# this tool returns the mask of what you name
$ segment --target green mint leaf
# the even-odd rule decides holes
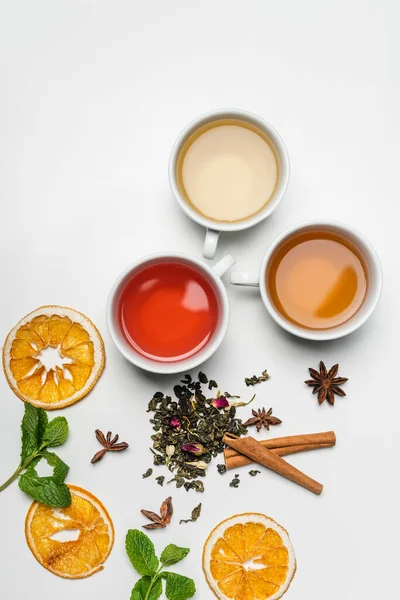
[[[37,501],[55,508],[66,507],[71,504],[71,497],[69,489],[65,484],[57,484],[52,477],[39,477],[33,467],[29,467],[19,480],[19,485],[20,489],[32,498]]]
[[[22,465],[39,447],[39,413],[44,409],[37,409],[29,403],[25,403],[24,414],[21,424],[22,439],[21,460]]]
[[[150,593],[147,597],[148,600],[158,600],[162,593],[162,580],[158,578],[152,583],[152,577],[146,576],[140,579],[135,585],[132,591],[131,600],[145,600],[145,599],[150,587],[151,587]]]
[[[167,571],[162,573],[162,577],[166,579],[166,587],[165,594],[168,600],[186,600],[194,596],[196,589],[194,581],[192,579]]]
[[[169,566],[173,565],[177,563],[186,557],[190,551],[190,548],[185,548],[179,547],[174,544],[169,544],[163,551],[161,555],[160,560],[163,566]]]
[[[60,445],[64,443],[67,437],[69,432],[68,423],[65,417],[57,417],[50,421],[47,425],[45,429],[42,443],[48,447],[55,447]]]
[[[46,451],[42,451],[42,455],[46,460],[49,465],[53,467],[53,477],[54,481],[59,484],[65,483],[64,482],[69,470],[69,466],[64,463],[55,453]]]
[[[138,530],[129,530],[126,536],[125,546],[127,554],[133,566],[138,573],[143,576],[153,576],[157,571],[159,564],[158,558],[156,556],[154,546],[150,539],[142,532]]]
[[[43,408],[39,408],[38,410],[37,408],[38,414],[38,446],[40,447],[43,441],[44,435],[48,422],[48,417],[46,412]]]

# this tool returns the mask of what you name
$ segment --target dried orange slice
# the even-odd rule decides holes
[[[220,600],[278,600],[287,590],[296,572],[296,561],[293,548],[286,530],[269,517],[258,513],[245,513],[240,515],[236,515],[220,523],[210,534],[205,544],[203,554],[203,569],[210,588]]]
[[[3,349],[3,367],[8,382],[13,391],[24,401],[47,410],[58,409],[71,405],[86,396],[93,387],[102,373],[105,362],[104,344],[99,332],[93,323],[83,314],[71,308],[50,305],[38,308],[23,318],[8,334]]]
[[[54,574],[64,578],[75,579],[88,577],[104,568],[103,564],[111,552],[114,541],[114,527],[108,512],[100,501],[93,495],[80,487],[69,485],[72,501],[68,508],[56,509],[34,501],[27,514],[25,525],[25,533],[28,546],[39,563]],[[61,532],[78,533],[77,539],[71,539],[64,541],[55,538],[62,536]]]

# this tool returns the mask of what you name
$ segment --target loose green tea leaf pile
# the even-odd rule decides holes
[[[207,385],[209,391],[219,387],[214,380],[209,380],[205,374],[200,372],[196,381],[189,374],[173,388],[175,399],[158,391],[149,403],[148,412],[155,413],[150,420],[156,433],[152,437],[153,443],[154,465],[166,465],[175,476],[167,483],[175,482],[177,488],[183,487],[187,490],[194,489],[200,492],[204,491],[203,477],[209,464],[214,457],[223,452],[224,448],[223,437],[228,432],[238,437],[248,432],[240,419],[236,418],[236,406],[245,404],[232,402],[230,398],[238,398],[226,392],[222,395],[218,392],[214,397],[207,398],[201,387]]]
[[[22,439],[21,459],[18,467],[15,472],[0,488],[0,492],[7,488],[11,483],[19,477],[19,488],[36,501],[56,508],[69,506],[71,502],[70,492],[64,481],[70,468],[54,453],[47,449],[62,445],[65,441],[69,432],[67,420],[63,417],[57,417],[49,422],[45,409],[37,408],[28,403],[24,403],[25,410],[21,425]],[[53,476],[40,477],[35,468],[43,457],[53,469]]]
[[[166,583],[165,588],[165,595],[168,600],[186,600],[194,596],[196,590],[194,580],[164,569],[173,565],[184,559],[191,550],[170,544],[163,550],[159,560],[156,555],[154,546],[150,539],[142,532],[138,530],[129,530],[126,536],[126,552],[133,566],[141,577],[134,586],[131,595],[131,600],[156,600],[163,594],[163,579]]]

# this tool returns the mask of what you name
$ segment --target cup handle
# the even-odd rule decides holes
[[[233,272],[230,277],[230,283],[234,285],[245,286],[255,287],[259,287],[259,274],[255,273]]]
[[[213,272],[214,271],[215,275],[221,278],[236,262],[235,258],[232,255],[228,254],[212,267]]]
[[[208,259],[212,259],[215,255],[219,238],[221,232],[217,230],[207,228],[206,233],[203,252],[203,257]]]

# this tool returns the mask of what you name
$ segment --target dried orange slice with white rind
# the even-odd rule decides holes
[[[259,513],[244,513],[230,518],[217,525],[208,537],[203,550],[203,569],[210,588],[219,600],[279,600],[287,590],[296,572],[296,561],[293,547],[286,530],[271,518]]]
[[[96,326],[82,313],[70,308],[53,305],[47,305],[39,308],[25,316],[8,334],[3,347],[3,366],[6,378],[11,388],[20,399],[47,410],[60,409],[75,403],[88,394],[94,386],[102,373],[105,362],[104,342]],[[56,358],[49,366],[44,364],[44,355],[51,347]]]
[[[70,507],[57,509],[34,501],[27,514],[25,525],[25,533],[28,546],[39,563],[54,574],[64,578],[75,579],[86,578],[103,569],[105,561],[111,552],[114,542],[114,529],[112,521],[103,504],[91,493],[77,486],[69,485],[72,500]],[[77,539],[65,541],[53,538],[62,531],[75,531],[79,533]]]

